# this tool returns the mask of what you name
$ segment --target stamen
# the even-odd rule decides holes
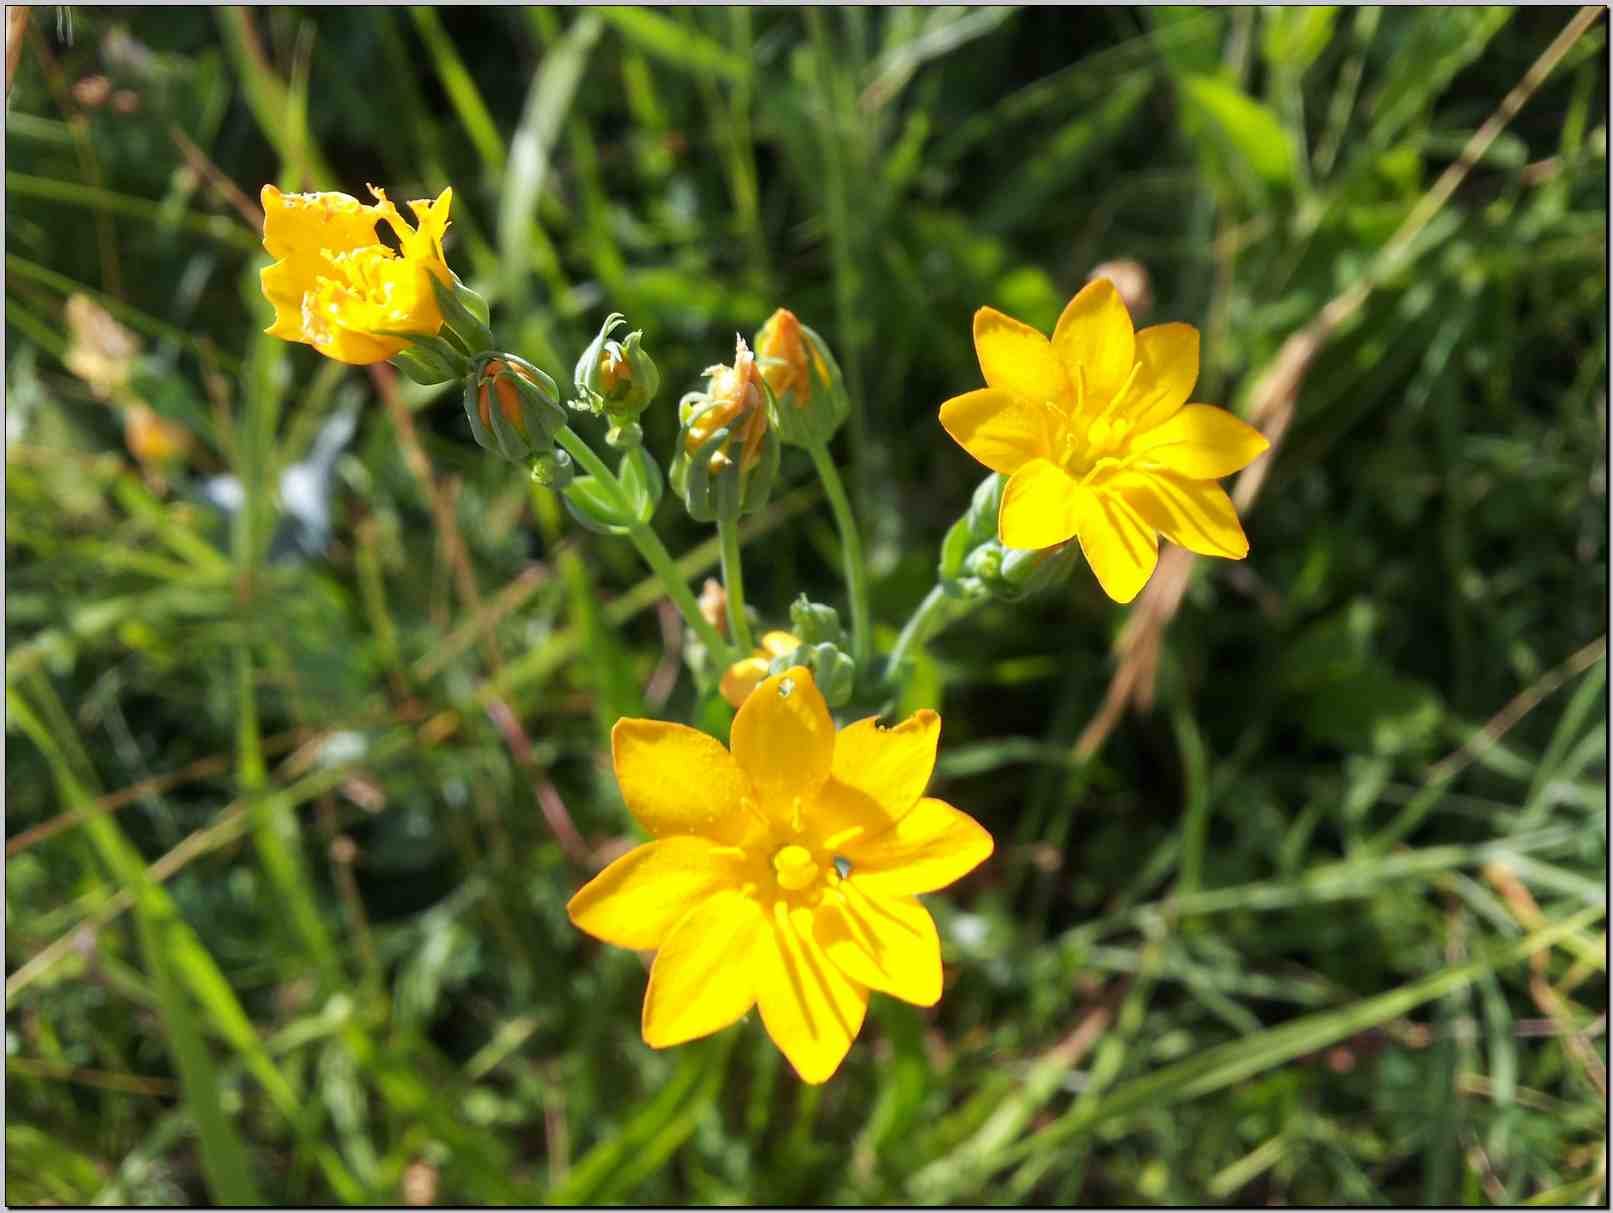
[[[1142,368],[1140,361],[1135,361],[1127,377],[1120,388],[1113,394],[1108,402],[1100,412],[1089,424],[1089,428],[1105,420],[1116,407],[1126,396]]]

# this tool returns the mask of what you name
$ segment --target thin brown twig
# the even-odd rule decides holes
[[[128,1093],[164,1097],[175,1096],[179,1090],[176,1082],[167,1079],[75,1067],[33,1058],[7,1057],[6,1072],[24,1077],[72,1083]]]
[[[500,732],[517,763],[530,775],[540,811],[562,849],[573,861],[588,867],[595,867],[595,856],[576,828],[558,791],[537,763],[529,740],[512,711],[502,699],[492,698],[486,706],[488,715]]]
[[[1358,311],[1376,288],[1410,256],[1415,240],[1447,202],[1475,164],[1570,49],[1603,12],[1600,6],[1583,6],[1470,138],[1458,157],[1423,196],[1357,281],[1329,301],[1309,323],[1289,337],[1260,377],[1253,392],[1252,422],[1267,438],[1271,448],[1239,475],[1231,497],[1241,515],[1251,509],[1292,419],[1299,390],[1320,351],[1344,323]],[[1073,754],[1085,762],[1101,747],[1129,705],[1145,711],[1151,706],[1164,633],[1178,611],[1197,557],[1174,545],[1162,555],[1154,574],[1139,598],[1117,642],[1118,662],[1101,706],[1077,739]]]
[[[684,627],[679,611],[669,598],[662,598],[655,604],[663,643],[662,656],[647,682],[643,692],[646,705],[652,711],[660,710],[675,688],[681,667]]]

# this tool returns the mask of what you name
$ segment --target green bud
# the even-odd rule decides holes
[[[954,523],[943,540],[938,571],[940,586],[949,597],[968,599],[986,595],[1008,601],[1016,601],[1048,589],[1067,579],[1082,555],[1075,539],[1042,551],[1006,548],[997,537],[997,523],[1004,483],[1002,475],[994,473],[979,484],[965,513]]]
[[[643,435],[642,427],[636,422],[629,421],[624,424],[612,425],[606,432],[606,443],[616,449],[625,450],[637,449],[642,445]]]
[[[533,481],[550,489],[561,490],[571,483],[575,476],[575,466],[569,454],[565,451],[558,448],[534,457],[530,465],[530,476]]]
[[[595,338],[580,356],[574,369],[573,384],[578,395],[578,405],[596,414],[605,415],[618,427],[632,421],[651,403],[660,386],[660,373],[653,360],[642,347],[642,330],[635,330],[619,342],[609,335],[627,322],[622,315],[613,312],[604,322]]]
[[[802,324],[791,311],[779,307],[756,334],[755,347],[759,368],[771,391],[773,422],[784,444],[811,447],[825,446],[849,414],[850,402],[838,364],[818,332]]]
[[[815,644],[804,643],[792,653],[776,656],[769,665],[769,675],[781,673],[795,665],[804,665],[812,671],[815,682],[830,708],[838,708],[845,705],[851,698],[855,687],[856,667],[851,657],[834,644],[822,642]]]
[[[791,605],[789,612],[792,626],[790,630],[806,644],[825,643],[840,645],[845,643],[846,638],[837,613],[833,608],[824,604],[811,602],[802,593]]]
[[[509,353],[485,353],[472,360],[465,382],[464,408],[477,444],[516,463],[529,464],[533,458],[551,452],[556,434],[567,420],[552,379],[523,359]]]

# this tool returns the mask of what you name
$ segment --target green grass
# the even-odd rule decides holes
[[[7,141],[7,1199],[15,1203],[398,1203],[427,1189],[437,1203],[1599,1204],[1606,1200],[1607,562],[1606,24],[1563,9],[187,10],[34,9],[9,101]],[[829,1085],[801,1086],[756,1021],[660,1054],[638,1038],[644,964],[571,928],[563,904],[632,828],[610,775],[604,734],[622,713],[727,726],[681,666],[659,587],[625,540],[580,529],[547,491],[473,445],[454,392],[398,383],[267,338],[250,207],[262,183],[359,192],[371,180],[401,199],[455,189],[450,261],[491,300],[499,339],[562,380],[608,311],[623,311],[661,367],[663,395],[643,420],[650,450],[671,451],[676,397],[782,304],[830,340],[855,402],[833,450],[862,528],[880,653],[932,587],[941,541],[981,476],[935,421],[940,401],[979,385],[968,318],[989,303],[1044,329],[1099,262],[1134,257],[1151,275],[1154,321],[1202,329],[1201,398],[1270,424],[1286,416],[1270,375],[1310,336],[1276,455],[1246,514],[1247,562],[1200,561],[1160,641],[1152,704],[1092,728],[1126,652],[1125,620],[1082,566],[1055,592],[985,607],[933,636],[902,703],[939,707],[946,724],[934,790],[990,827],[998,852],[975,876],[929,899],[944,938],[947,994],[930,1012],[875,996],[863,1034]],[[847,610],[836,524],[804,454],[788,452],[771,503],[741,528],[748,599],[775,628],[797,591]],[[67,297],[95,298],[143,342],[128,392],[193,436],[190,454],[161,470],[129,454],[121,415],[68,366]],[[347,410],[357,429],[331,468],[327,525],[295,540],[281,478]],[[668,496],[653,525],[693,589],[720,564],[718,539]],[[220,476],[240,486],[233,514],[206,503]]]

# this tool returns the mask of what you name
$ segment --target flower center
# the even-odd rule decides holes
[[[818,879],[819,868],[812,855],[806,848],[797,844],[788,844],[776,851],[772,860],[778,884],[787,891],[796,892],[806,889]]]
[[[1087,477],[1101,462],[1123,457],[1124,450],[1132,434],[1134,422],[1127,415],[1127,397],[1141,369],[1141,363],[1134,363],[1130,373],[1120,388],[1095,413],[1089,407],[1093,402],[1087,398],[1084,374],[1077,377],[1077,404],[1067,421],[1060,443],[1059,461],[1067,472],[1078,480]]]

